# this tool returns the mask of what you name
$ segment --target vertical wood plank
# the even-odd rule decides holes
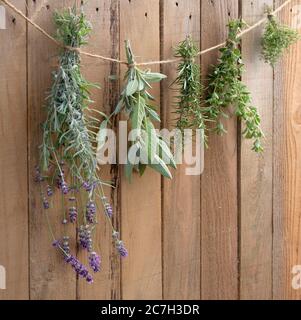
[[[27,112],[26,79],[27,70],[26,61],[26,23],[7,8],[6,13],[6,29],[0,30],[0,94],[1,98],[0,107],[0,137],[1,145],[0,168],[0,178],[2,185],[0,196],[0,263],[6,270],[6,290],[0,290],[0,300],[13,299],[28,299],[29,293],[28,270],[28,202],[27,195],[28,191],[27,162]],[[21,11],[26,12],[25,2],[12,1]]]
[[[57,65],[57,56],[59,52],[59,48],[29,25],[28,34],[28,91],[29,113],[29,164],[30,162],[29,171],[30,175],[29,184],[30,212],[30,295],[31,299],[48,299],[52,300],[67,299],[71,300],[76,298],[76,277],[73,270],[66,265],[63,260],[61,254],[54,249],[51,244],[52,240],[49,234],[45,217],[40,199],[39,189],[32,177],[34,172],[35,165],[39,163],[38,147],[41,143],[41,124],[45,118],[45,114],[43,108],[45,104],[45,98],[50,87],[52,80],[51,73]],[[63,0],[65,1],[54,0],[46,7],[47,3],[42,1],[29,1],[28,8],[28,16],[36,22],[49,33],[54,33],[53,20],[53,11],[72,6],[75,2],[72,0]],[[61,237],[66,234],[70,236],[70,240],[75,238],[75,229],[71,226],[67,227],[67,233],[60,221],[62,221],[62,211],[60,203],[60,197],[58,193],[54,201],[54,207],[49,215],[50,224],[54,227],[56,237]],[[74,253],[75,248],[75,243],[70,244]]]
[[[209,149],[205,151],[205,169],[201,181],[201,289],[202,299],[238,299],[238,270],[237,241],[238,237],[237,222],[238,207],[237,198],[237,126],[236,117],[226,121],[228,134],[222,137],[212,135],[209,140]],[[211,47],[225,40],[227,36],[227,30],[225,26],[231,18],[238,18],[238,0],[215,1],[203,0],[201,10],[201,41],[203,49]],[[211,70],[209,66],[216,63],[218,51],[202,56],[203,74],[207,74]]]
[[[300,92],[301,82],[301,76],[299,71],[301,67],[301,45],[299,41],[297,44],[292,47],[289,53],[275,68],[275,74],[274,139],[274,187],[273,191],[274,215],[273,226],[274,230],[273,243],[273,295],[274,299],[301,299],[301,291],[292,289],[292,281],[293,277],[292,270],[294,266],[301,264],[301,255],[300,251],[301,243],[301,231],[300,227],[301,215],[300,207],[301,207],[300,195],[301,187],[301,171],[300,167],[301,155],[300,104],[301,96]],[[280,13],[279,17],[283,23],[291,25],[295,13],[292,8],[301,4],[301,0],[295,0]],[[276,0],[274,5],[277,7],[284,1]]]
[[[122,237],[129,250],[129,257],[122,261],[122,299],[160,299],[162,295],[161,245],[161,180],[160,175],[148,168],[145,174],[141,179],[138,175],[134,176],[131,184],[126,181],[123,174],[121,182],[121,207]],[[120,43],[123,60],[125,59],[124,44],[124,40],[129,39],[131,43],[134,53],[138,60],[159,59],[160,54],[159,35],[159,0],[124,0],[120,2]],[[156,98],[157,106],[160,102],[159,85],[156,85],[153,92]],[[158,65],[151,68],[158,71]]]
[[[78,281],[78,299],[94,299],[98,300],[105,299],[119,299],[120,293],[119,263],[112,242],[112,229],[104,215],[100,212],[98,224],[93,241],[95,251],[101,254],[102,264],[102,270],[98,273],[93,275],[95,284],[91,285],[80,279]],[[119,50],[119,5],[118,0],[90,0],[83,7],[88,20],[92,23],[93,29],[87,48],[88,52],[96,52],[106,56],[118,58]],[[101,86],[101,90],[97,89],[92,91],[91,97],[94,102],[93,107],[104,112],[109,115],[115,107],[119,94],[119,89],[118,80],[110,81],[109,77],[111,74],[119,77],[119,67],[116,63],[112,64],[104,61],[83,57],[83,72],[86,78],[91,82],[97,83]],[[116,201],[118,198],[118,187],[119,183],[117,166],[113,167],[111,172],[111,166],[106,165],[100,167],[100,176],[105,181],[112,181],[116,188],[105,188],[106,195],[114,208],[114,215],[115,223],[119,224],[118,218],[118,205]],[[86,251],[80,250],[79,253],[80,260],[87,261],[87,256]]]
[[[240,248],[240,299],[272,299],[272,182],[272,159],[273,149],[272,145],[273,129],[273,69],[261,59],[261,38],[264,26],[252,31],[242,39],[242,54],[246,69],[242,79],[250,91],[252,96],[253,102],[262,118],[262,128],[265,134],[264,145],[264,153],[259,155],[252,151],[252,141],[241,139],[240,170]],[[251,25],[260,20],[265,13],[265,5],[273,6],[273,1],[262,1],[258,0],[250,2],[242,1],[242,18]]]
[[[173,173],[173,180],[163,179],[163,245],[163,295],[164,299],[200,299],[200,176],[187,176],[185,173],[185,165],[180,165]],[[200,2],[192,0],[187,1],[181,0],[168,0],[162,1],[161,10],[162,19],[161,23],[162,27],[161,44],[162,59],[167,59],[173,56],[174,53],[173,48],[177,46],[179,42],[184,40],[186,36],[191,35],[198,45],[200,44]],[[162,72],[168,76],[168,80],[163,83],[161,96],[163,99],[162,103],[163,123],[163,128],[173,129],[175,125],[174,105],[177,93],[169,88],[170,84],[177,76],[177,64],[163,65]]]

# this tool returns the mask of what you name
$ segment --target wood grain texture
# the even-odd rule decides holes
[[[117,258],[116,251],[112,243],[112,230],[104,214],[100,212],[98,224],[94,239],[94,251],[101,253],[102,263],[102,271],[94,275],[94,281],[96,285],[90,285],[80,279],[78,281],[77,299],[94,299],[98,300],[105,299],[119,299],[120,295],[120,291],[119,258]],[[93,24],[93,30],[86,49],[90,52],[100,52],[105,55],[118,58],[119,50],[119,4],[117,0],[90,0],[85,4],[83,8],[88,20]],[[97,89],[93,90],[91,96],[94,104],[90,106],[109,114],[113,111],[119,96],[119,85],[118,80],[110,81],[109,75],[115,75],[119,79],[119,66],[98,60],[92,59],[88,57],[83,59],[82,63],[83,67],[83,72],[87,80],[94,83],[98,83],[101,87],[101,90]],[[114,220],[115,224],[119,225],[119,215],[117,202],[118,198],[119,182],[117,166],[112,168],[108,164],[100,167],[100,176],[105,181],[112,181],[116,188],[105,187],[106,195],[114,208]],[[87,261],[87,254],[80,249],[79,256],[82,261]]]
[[[13,299],[27,299],[29,295],[28,288],[29,284],[28,277],[28,204],[27,196],[28,192],[27,161],[27,120],[26,75],[27,71],[26,60],[26,23],[6,10],[6,29],[0,30],[0,94],[1,98],[0,107],[0,141],[1,145],[0,168],[0,180],[2,184],[0,195],[0,263],[6,270],[6,290],[0,290],[0,300]],[[14,5],[18,5],[21,10],[26,11],[25,2],[13,1]]]
[[[160,299],[162,295],[161,242],[161,180],[160,175],[148,168],[145,174],[142,178],[135,174],[132,184],[128,183],[123,175],[121,181],[121,207],[122,237],[126,245],[129,249],[129,258],[122,260],[122,295],[123,299]],[[159,59],[160,53],[159,28],[159,0],[131,0],[131,1],[120,1],[120,44],[122,53],[121,57],[125,59],[124,42],[127,38],[131,41],[132,49],[138,60]],[[156,98],[156,104],[160,105],[159,85],[155,85],[153,92]],[[158,72],[158,65],[151,69]]]
[[[46,103],[45,98],[52,82],[51,73],[57,65],[57,59],[59,51],[58,47],[53,44],[36,30],[28,25],[28,98],[29,106],[28,110],[29,114],[28,120],[29,132],[29,172],[30,176],[29,183],[29,189],[30,207],[29,209],[30,219],[30,295],[31,299],[45,300],[76,299],[76,277],[73,270],[67,267],[63,260],[62,255],[53,248],[51,243],[52,241],[48,230],[44,212],[40,198],[40,191],[38,186],[33,180],[34,169],[35,165],[39,164],[39,153],[38,147],[41,143],[41,124],[45,118],[45,114],[43,107]],[[72,6],[74,2],[73,0],[64,1],[54,0],[46,8],[46,3],[41,1],[30,1],[28,5],[28,16],[33,18],[39,25],[50,33],[54,33],[53,18],[53,11]],[[75,239],[75,231],[73,226],[68,225],[66,228],[60,223],[63,219],[63,215],[61,203],[61,195],[57,193],[53,201],[53,207],[49,212],[49,219],[57,238],[67,235],[72,239]],[[71,250],[75,252],[75,243],[73,240],[71,244]]]
[[[163,179],[163,280],[163,295],[164,299],[200,299],[200,186],[200,176],[187,176],[185,172],[186,165],[179,165],[176,171],[173,171],[173,180]],[[167,59],[174,55],[173,49],[177,46],[179,42],[184,40],[186,36],[191,35],[198,45],[200,44],[200,5],[199,1],[190,0],[188,1],[181,0],[177,1],[171,0],[161,2],[161,45],[162,59]],[[177,76],[177,64],[171,64],[169,65],[163,65],[162,72],[168,76],[168,81],[163,82],[162,91],[163,128],[173,129],[175,125],[175,110],[174,106],[178,92],[170,89],[170,84]],[[184,251],[179,248],[186,248]]]
[[[300,89],[301,85],[301,74],[295,70],[300,70],[301,66],[301,43],[299,42],[293,46],[286,57],[279,63],[275,69],[275,79],[274,134],[274,178],[273,191],[274,215],[273,226],[274,230],[273,241],[273,295],[274,299],[301,299],[301,291],[292,289],[292,281],[293,277],[292,270],[294,266],[301,264],[301,255],[300,251],[301,241],[301,213],[300,209],[301,171],[300,165],[301,157],[300,103],[301,97]],[[301,0],[294,0],[279,16],[282,21],[287,24],[291,24],[295,16],[296,12],[293,8],[301,5]],[[276,0],[275,6],[281,5],[282,1]]]
[[[245,69],[242,79],[250,91],[253,98],[253,103],[257,108],[262,120],[262,129],[265,135],[264,144],[264,153],[259,155],[251,151],[253,142],[241,138],[240,171],[240,274],[240,299],[272,299],[272,201],[273,147],[272,143],[273,135],[273,69],[261,59],[261,36],[265,25],[263,25],[242,38],[242,53]],[[273,6],[273,1],[242,1],[242,18],[250,25],[258,21],[264,15],[265,5]],[[240,130],[244,131],[244,124]]]
[[[201,181],[201,295],[202,299],[238,299],[238,270],[237,241],[238,237],[237,222],[238,207],[237,194],[237,125],[236,118],[234,117],[224,122],[229,133],[222,137],[212,135],[209,140],[209,149],[205,151],[205,169]],[[238,17],[238,0],[215,1],[203,0],[201,10],[201,44],[203,49],[211,47],[225,40],[227,35],[227,30],[225,26],[230,19]],[[211,70],[210,65],[215,64],[219,53],[215,51],[202,57],[202,63],[204,76]]]

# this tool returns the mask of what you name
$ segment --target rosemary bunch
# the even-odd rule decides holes
[[[201,104],[201,100],[203,93],[203,87],[201,83],[201,72],[200,65],[195,62],[196,56],[197,58],[198,49],[191,37],[188,37],[179,44],[175,51],[175,56],[182,58],[182,59],[177,68],[178,75],[174,83],[178,86],[179,94],[176,105],[177,109],[176,112],[178,116],[176,127],[183,133],[185,129],[206,129],[205,118],[206,120],[205,112],[205,108],[202,108]]]
[[[78,230],[78,241],[79,247],[87,251],[89,255],[89,264],[92,271],[96,272],[100,271],[101,258],[93,249],[93,237],[97,222],[97,199],[101,199],[102,209],[112,228],[112,235],[115,246],[122,257],[127,256],[127,251],[123,243],[119,238],[119,234],[114,228],[111,221],[113,210],[104,194],[103,186],[105,183],[98,177],[95,149],[97,135],[92,129],[101,122],[95,117],[88,115],[88,111],[94,111],[103,115],[101,112],[87,107],[92,102],[89,96],[89,89],[95,85],[85,80],[81,73],[79,52],[75,49],[66,48],[59,55],[59,66],[53,77],[53,84],[47,100],[47,118],[43,125],[43,142],[41,148],[41,164],[43,171],[36,167],[36,180],[40,185],[41,194],[50,232],[53,239],[53,245],[62,251],[66,262],[71,265],[78,275],[84,278],[90,283],[94,280],[87,268],[76,259],[71,253],[69,245],[69,238],[65,233],[62,238],[56,239],[46,212],[51,208],[50,202],[56,188],[61,191],[63,224],[71,223],[75,224]],[[78,48],[85,43],[91,29],[90,23],[86,19],[83,13],[77,14],[75,7],[60,13],[55,13],[54,20],[57,30],[57,38],[66,47]],[[47,184],[45,191],[43,184],[44,180]]]
[[[221,55],[217,65],[209,77],[208,94],[206,101],[208,106],[207,115],[208,119],[215,122],[214,131],[221,135],[226,132],[221,118],[229,118],[230,107],[234,107],[236,116],[243,121],[245,125],[243,132],[243,136],[248,139],[253,139],[254,141],[252,149],[257,152],[263,151],[261,140],[263,133],[260,127],[260,117],[255,106],[251,106],[251,96],[246,86],[242,83],[241,79],[244,67],[239,46],[240,41],[238,35],[241,30],[244,26],[244,22],[240,20],[234,20],[229,23],[229,34],[226,46],[220,49]]]
[[[281,57],[284,52],[293,44],[297,41],[300,37],[297,31],[285,25],[282,25],[279,23],[274,15],[268,14],[268,20],[262,40],[262,55],[264,60],[272,66],[274,66]]]
[[[129,68],[126,73],[125,78],[126,85],[121,94],[120,100],[113,114],[115,115],[124,109],[129,116],[132,132],[132,138],[131,147],[128,153],[128,159],[126,167],[126,175],[130,181],[133,170],[138,171],[142,176],[147,166],[157,171],[164,176],[170,178],[172,177],[168,166],[176,167],[172,154],[168,146],[161,136],[155,128],[153,121],[160,122],[160,118],[151,102],[155,99],[148,91],[151,87],[151,83],[159,82],[167,76],[159,73],[154,73],[147,70],[145,71],[141,70],[135,65],[134,58],[129,42],[126,40],[126,51]]]

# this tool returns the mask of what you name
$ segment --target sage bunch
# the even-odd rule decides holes
[[[175,56],[182,59],[177,68],[177,77],[174,83],[177,87],[179,94],[177,97],[176,107],[177,121],[176,126],[183,134],[185,129],[201,129],[205,131],[206,127],[206,110],[202,105],[203,87],[201,81],[201,67],[196,61],[198,53],[198,48],[190,36],[189,36],[176,47],[175,52]]]
[[[240,41],[239,34],[245,24],[240,20],[234,20],[229,22],[229,34],[226,46],[220,49],[221,56],[216,67],[214,67],[213,71],[209,77],[208,92],[208,96],[206,102],[208,106],[207,115],[209,120],[214,122],[213,130],[218,134],[222,135],[227,132],[223,124],[223,118],[227,118],[231,115],[233,107],[236,115],[244,124],[244,128],[242,133],[245,138],[253,140],[253,150],[257,152],[263,151],[262,143],[263,133],[260,127],[261,120],[256,107],[251,104],[251,96],[246,86],[241,80],[244,69],[241,52],[239,48]]]
[[[268,14],[268,22],[265,28],[262,40],[262,55],[265,62],[273,66],[277,63],[286,50],[300,38],[298,31],[291,28],[285,25],[280,24],[274,15]]]
[[[155,170],[167,178],[172,178],[169,166],[177,168],[172,154],[167,144],[161,135],[155,128],[154,122],[160,122],[160,115],[156,112],[156,108],[152,103],[155,99],[149,92],[152,83],[158,82],[167,77],[160,73],[155,73],[148,70],[141,70],[135,65],[134,56],[129,41],[126,41],[125,47],[126,51],[128,65],[128,69],[125,76],[125,87],[121,94],[120,100],[113,114],[116,115],[124,110],[128,116],[132,132],[130,147],[128,154],[126,169],[126,176],[130,181],[134,170],[143,175],[147,166]]]
[[[104,214],[109,220],[111,225],[112,208],[104,194],[103,186],[108,183],[103,182],[99,176],[95,151],[96,143],[96,134],[93,129],[97,127],[100,121],[95,114],[104,116],[101,112],[88,107],[91,102],[89,89],[97,86],[89,82],[82,76],[80,64],[80,55],[77,49],[86,43],[91,27],[83,12],[78,13],[75,7],[60,13],[55,13],[54,22],[57,29],[56,38],[67,48],[62,50],[59,56],[59,66],[53,74],[53,83],[47,101],[47,116],[43,126],[43,141],[41,147],[41,166],[36,168],[36,180],[39,184],[46,214],[52,208],[51,203],[55,188],[61,192],[62,214],[61,223],[65,224],[72,223],[78,230],[78,242],[80,247],[88,252],[88,262],[93,272],[100,272],[100,257],[93,249],[93,238],[97,221],[97,199],[101,200]],[[59,238],[55,236],[52,227],[48,224],[53,240],[53,245],[61,250],[67,263],[71,265],[78,275],[84,278],[90,283],[94,280],[86,268],[70,253],[69,236],[65,234]],[[118,234],[112,226],[114,235]]]

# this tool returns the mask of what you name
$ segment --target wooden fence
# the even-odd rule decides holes
[[[116,189],[110,191],[115,213],[114,223],[120,230],[131,255],[121,263],[112,248],[110,230],[104,220],[100,222],[96,248],[102,253],[103,271],[96,277],[94,285],[90,286],[80,280],[65,265],[52,247],[42,211],[37,188],[33,181],[34,167],[38,160],[37,148],[41,140],[40,124],[44,118],[43,106],[47,90],[51,83],[51,72],[57,64],[58,48],[31,26],[7,8],[7,28],[0,31],[0,180],[2,185],[0,195],[0,264],[7,269],[7,290],[0,290],[0,299],[251,299],[301,299],[301,291],[292,289],[293,265],[301,265],[301,58],[301,42],[292,48],[287,56],[274,70],[259,59],[261,27],[242,38],[242,49],[246,70],[243,79],[250,89],[262,116],[265,135],[265,154],[258,156],[250,151],[250,143],[240,138],[241,126],[234,117],[227,121],[228,135],[224,137],[210,137],[210,147],[205,154],[205,170],[202,176],[186,176],[182,166],[174,173],[174,179],[169,181],[150,171],[142,178],[135,178],[131,185],[124,178],[122,167],[103,168],[104,175],[116,182]],[[224,40],[227,34],[225,26],[229,19],[242,16],[250,25],[261,18],[264,12],[264,4],[279,6],[284,0],[89,0],[84,10],[95,28],[86,50],[108,56],[124,58],[123,41],[130,38],[135,54],[144,60],[172,57],[172,48],[189,33],[205,49]],[[118,65],[84,57],[82,64],[85,75],[90,81],[101,83],[102,90],[93,91],[93,98],[99,106],[109,113],[117,102],[121,82],[108,80],[111,73],[121,78],[125,68]],[[53,10],[72,5],[75,0],[13,0],[16,6],[49,32],[53,32],[52,16]],[[164,65],[161,70],[170,77],[161,87],[157,86],[154,93],[160,102],[163,125],[168,127],[172,115],[173,93],[168,87],[175,74],[176,65]],[[291,22],[301,4],[301,0],[296,0],[279,15],[287,23]],[[204,76],[218,57],[218,51],[202,56],[201,62]],[[52,213],[51,219],[59,233],[58,214]]]

